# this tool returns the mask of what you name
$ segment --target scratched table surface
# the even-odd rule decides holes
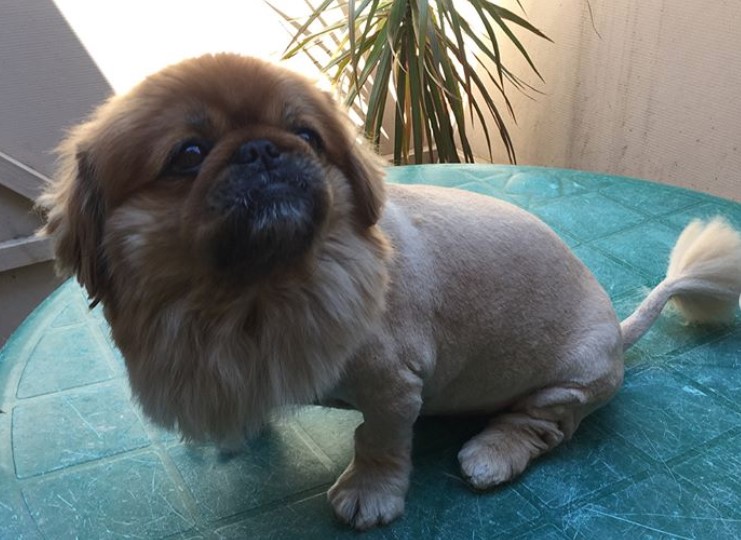
[[[359,538],[334,520],[324,493],[351,458],[353,429],[361,421],[357,412],[306,407],[276,418],[243,454],[227,458],[211,445],[191,446],[149,424],[130,398],[123,362],[110,340],[108,327],[98,310],[87,311],[84,293],[69,281],[49,297],[10,338],[0,356],[0,538],[317,538]],[[460,477],[455,455],[464,441],[483,426],[483,419],[422,419],[415,428],[414,468],[405,516],[390,526],[367,533],[364,538],[464,539],[477,538],[741,538],[741,315],[729,326],[717,328],[684,327],[676,315],[667,313],[627,356],[626,383],[614,400],[585,420],[572,440],[536,462],[517,480],[483,495],[470,491]],[[467,189],[508,200],[535,213],[555,229],[594,272],[613,299],[619,315],[624,318],[662,277],[670,249],[681,229],[693,218],[720,214],[741,229],[741,205],[697,193],[629,179],[556,169],[477,165],[390,168],[389,182],[427,183]]]

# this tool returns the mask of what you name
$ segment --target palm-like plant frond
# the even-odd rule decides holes
[[[533,89],[505,66],[501,53],[503,40],[511,42],[537,76],[541,76],[515,31],[526,31],[548,40],[544,34],[524,18],[492,1],[474,0],[316,0],[310,16],[299,22],[270,4],[296,31],[283,57],[288,58],[317,46],[326,54],[326,61],[314,61],[343,94],[347,105],[360,103],[364,112],[364,133],[374,144],[379,144],[390,91],[394,102],[394,163],[421,162],[426,150],[441,162],[474,162],[468,127],[476,118],[483,131],[491,158],[493,140],[488,126],[494,125],[511,162],[516,162],[515,151],[502,110],[514,118],[514,111],[507,95],[507,84],[521,90]],[[466,3],[472,15],[463,16],[460,8]],[[336,20],[325,21],[334,12]],[[499,96],[490,95],[493,87]]]

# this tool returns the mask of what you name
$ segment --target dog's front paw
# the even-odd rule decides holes
[[[387,524],[402,515],[404,510],[407,479],[394,476],[385,471],[375,471],[369,468],[361,469],[352,463],[328,491],[328,499],[338,519],[344,523],[358,530],[364,530]]]

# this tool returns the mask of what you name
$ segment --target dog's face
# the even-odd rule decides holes
[[[381,174],[373,159],[358,146],[345,117],[329,97],[299,76],[259,60],[231,55],[216,55],[189,60],[152,75],[127,95],[117,97],[100,107],[88,122],[74,129],[61,147],[62,171],[41,202],[50,208],[47,231],[56,235],[58,264],[65,270],[76,274],[94,301],[111,301],[111,279],[117,275],[124,281],[128,272],[152,272],[165,277],[172,286],[203,283],[225,283],[234,288],[282,272],[299,272],[310,261],[313,247],[332,223],[350,220],[357,232],[372,227],[379,218],[384,196]]]
[[[383,175],[375,157],[358,143],[344,113],[324,94],[298,75],[259,60],[231,55],[216,55],[185,61],[151,76],[127,94],[110,99],[60,145],[61,169],[39,202],[49,210],[45,232],[54,237],[58,267],[84,284],[94,304],[101,301],[115,341],[124,355],[133,392],[150,418],[193,439],[237,440],[243,431],[256,431],[274,406],[315,400],[338,379],[349,350],[362,340],[384,309],[388,245],[377,224],[384,200]]]

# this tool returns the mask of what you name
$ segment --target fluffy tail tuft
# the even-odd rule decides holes
[[[666,280],[686,280],[701,281],[705,283],[704,289],[712,288],[715,290],[702,290],[695,293],[689,291],[675,296],[671,299],[684,317],[690,322],[720,322],[729,321],[733,316],[741,290],[741,235],[736,231],[722,218],[717,217],[706,223],[696,220],[690,223],[681,234],[671,254]]]
[[[708,222],[694,221],[687,226],[678,239],[672,251],[666,278],[648,296],[631,316],[620,324],[625,350],[636,342],[650,327],[659,315],[665,304],[671,300],[688,321],[697,323],[726,322],[732,319],[741,294],[741,235],[722,218],[716,217]]]

